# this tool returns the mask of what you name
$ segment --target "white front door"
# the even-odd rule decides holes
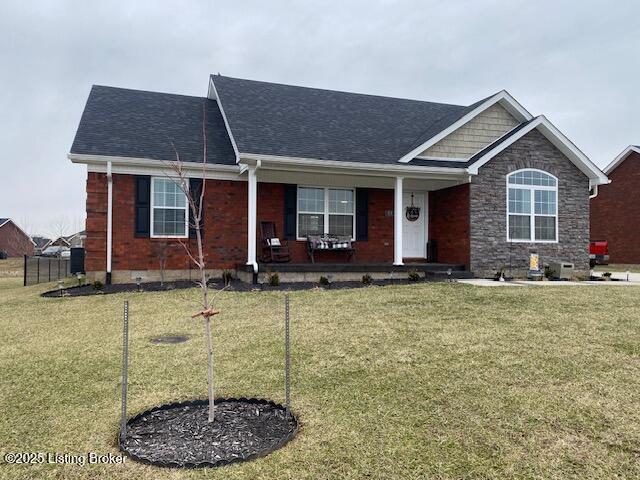
[[[417,192],[405,191],[403,195],[403,208],[401,213],[403,217],[403,258],[426,258],[427,220],[428,216],[426,194],[423,192]],[[412,206],[412,193],[413,195],[413,206],[419,207],[419,215],[415,218],[409,219],[407,215],[407,207]]]

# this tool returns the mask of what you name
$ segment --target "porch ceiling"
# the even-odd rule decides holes
[[[391,173],[387,176],[373,175],[367,175],[360,173],[344,172],[328,173],[271,169],[267,167],[256,170],[258,182],[286,183],[302,185],[349,188],[347,187],[394,189],[396,174]],[[421,190],[425,191],[436,190],[469,182],[469,174],[450,175],[434,174],[421,174],[415,177],[404,175],[404,190]]]

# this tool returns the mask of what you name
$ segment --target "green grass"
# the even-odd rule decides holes
[[[303,426],[297,438],[284,448],[256,461],[213,470],[175,471],[141,465],[128,459],[124,466],[0,465],[1,478],[227,479],[434,478],[636,478],[640,477],[640,287],[484,288],[452,284],[417,284],[406,286],[334,291],[317,290],[292,293],[293,406]],[[197,290],[109,295],[86,298],[43,299],[37,295],[52,285],[22,287],[17,277],[0,281],[0,412],[0,456],[6,452],[117,453],[122,302],[127,297],[131,303],[130,414],[161,403],[206,396],[206,365],[202,323],[189,317],[197,304]],[[219,298],[215,327],[217,395],[258,396],[282,401],[282,334],[283,294],[275,292],[224,293]],[[190,342],[173,346],[152,346],[148,338],[164,334],[191,334]]]

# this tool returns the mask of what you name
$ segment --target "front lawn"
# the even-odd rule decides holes
[[[124,466],[0,465],[2,478],[228,479],[431,478],[639,478],[640,469],[640,287],[484,288],[458,284],[418,284],[405,286],[333,291],[317,290],[292,293],[293,407],[303,425],[298,437],[285,448],[256,461],[211,470],[176,471],[141,465],[127,459]],[[197,301],[196,289],[44,300],[37,295],[52,285],[25,287],[14,281],[0,289],[0,411],[1,456],[8,452],[117,453],[122,302],[127,297],[131,303],[130,414],[170,401],[206,397],[206,363],[201,321],[190,319]],[[282,401],[282,292],[227,293],[220,294],[215,329],[217,390],[219,396],[260,396]],[[189,342],[171,346],[152,345],[149,338],[165,334],[191,335]]]

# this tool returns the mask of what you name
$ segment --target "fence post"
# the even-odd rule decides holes
[[[23,286],[27,286],[27,255],[24,255],[23,275]]]
[[[290,304],[289,295],[285,293],[285,404],[286,412],[290,413]]]
[[[124,300],[123,328],[123,347],[122,366],[121,385],[122,389],[121,394],[121,418],[120,439],[120,443],[122,443],[126,437],[127,419],[127,397],[128,375],[128,345],[129,323],[129,307],[128,300]]]

